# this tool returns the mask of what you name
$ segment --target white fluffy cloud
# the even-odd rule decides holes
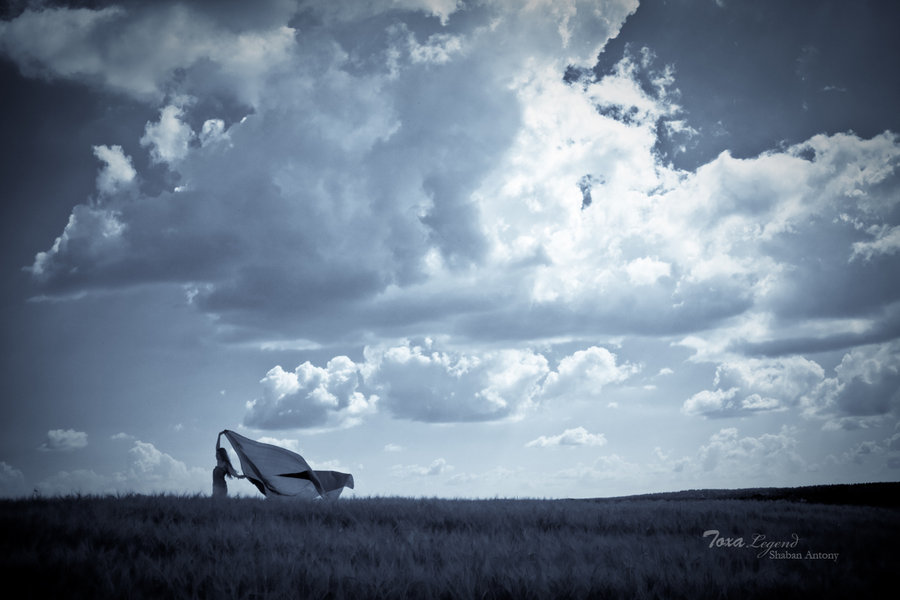
[[[189,145],[195,134],[189,125],[180,120],[183,115],[183,111],[181,107],[174,105],[168,105],[161,109],[159,121],[155,123],[147,123],[144,134],[140,139],[141,145],[149,147],[152,160],[156,162],[171,164],[178,162],[186,156],[189,150]],[[215,125],[205,126],[205,140],[211,139],[217,135],[222,136],[222,129]],[[215,119],[206,123],[216,123]]]
[[[366,382],[377,390],[385,407],[396,417],[435,422],[492,420],[518,417],[531,406],[540,389],[540,382],[548,371],[547,361],[543,356],[527,350],[502,350],[474,354],[440,351],[427,342],[424,346],[405,344],[382,349],[367,349]]]
[[[715,390],[705,390],[697,393],[683,403],[683,411],[687,414],[699,414],[709,416],[723,416],[760,411],[782,410],[796,405],[801,397],[823,381],[825,372],[819,364],[799,356],[767,359],[735,359],[721,364],[717,367],[714,380]]]
[[[134,182],[137,173],[134,168],[130,157],[124,154],[122,147],[117,145],[110,146],[100,145],[93,147],[94,155],[106,164],[98,173],[96,182],[97,188],[101,195],[112,195],[125,188]]]
[[[345,356],[339,356],[330,360],[325,367],[317,367],[308,362],[303,363],[292,372],[285,371],[279,366],[273,367],[261,381],[264,389],[264,396],[248,403],[245,422],[248,426],[266,429],[283,429],[327,425],[354,425],[361,416],[373,411],[379,398],[374,395],[367,396],[358,390],[360,381],[357,364]]]
[[[604,348],[593,346],[585,350],[579,350],[561,360],[556,371],[549,373],[543,385],[542,392],[545,397],[564,397],[568,398],[587,397],[596,397],[600,395],[603,387],[609,384],[623,381],[638,371],[639,367],[630,364],[618,365],[616,355]]]
[[[556,370],[551,369],[548,359],[542,354],[529,349],[495,349],[477,352],[462,352],[445,348],[429,338],[418,344],[406,339],[401,343],[365,347],[363,363],[355,363],[345,355],[333,358],[322,368],[305,361],[291,373],[276,365],[262,380],[263,396],[248,403],[244,424],[263,429],[283,429],[320,426],[339,427],[356,425],[377,410],[383,410],[397,418],[428,422],[470,422],[520,419],[543,402],[556,402],[562,397],[570,400],[599,397],[602,387],[624,381],[638,370],[632,365],[616,365],[616,356],[604,348],[592,347],[562,358]],[[566,438],[571,444],[579,432],[574,430]]]
[[[56,429],[47,431],[46,441],[38,448],[43,451],[52,451],[69,452],[86,447],[88,444],[88,437],[86,432],[82,432],[71,429]]]
[[[575,427],[577,428],[567,429],[563,433],[553,436],[541,436],[527,443],[526,446],[531,447],[566,446],[601,446],[606,444],[607,440],[603,434],[594,434],[589,432],[583,427]]]

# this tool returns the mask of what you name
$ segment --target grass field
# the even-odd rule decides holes
[[[90,598],[481,598],[785,598],[876,597],[883,586],[896,590],[900,510],[891,507],[801,502],[779,499],[743,499],[696,495],[596,500],[458,500],[391,498],[356,498],[330,502],[282,502],[247,498],[225,499],[167,496],[82,497],[1,501],[0,510],[2,574],[6,589],[23,588],[17,597]]]

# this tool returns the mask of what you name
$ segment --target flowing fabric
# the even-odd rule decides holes
[[[225,430],[219,433],[217,444],[219,449],[223,434],[230,443],[238,456],[244,476],[256,486],[262,494],[268,497],[291,497],[337,499],[345,487],[354,488],[353,475],[334,471],[314,471],[301,455],[281,447],[252,440],[229,430]]]

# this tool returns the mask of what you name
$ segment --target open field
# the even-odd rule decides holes
[[[347,499],[331,503],[165,496],[80,497],[0,501],[0,556],[6,589],[23,588],[23,597],[124,598],[575,598],[604,597],[653,598],[819,598],[871,594],[885,585],[895,589],[900,524],[900,509],[879,500],[897,496],[896,483],[867,495],[857,487],[857,505],[790,501],[771,491],[758,491],[765,499],[728,498],[726,492],[701,492],[601,500],[463,500],[384,498]]]

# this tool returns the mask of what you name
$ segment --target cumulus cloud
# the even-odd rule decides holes
[[[565,397],[570,398],[599,396],[604,386],[622,381],[639,371],[639,367],[631,364],[617,365],[616,355],[604,348],[593,346],[585,350],[579,350],[561,360],[556,371],[549,373],[542,387],[542,394],[546,397]]]
[[[556,370],[552,370],[544,354],[528,349],[497,349],[463,352],[444,347],[428,338],[419,343],[408,340],[397,343],[365,347],[363,363],[355,363],[345,355],[333,358],[322,368],[307,361],[290,373],[277,365],[261,380],[263,396],[248,403],[244,422],[247,426],[265,429],[286,429],[298,427],[343,427],[355,425],[378,409],[398,418],[426,422],[470,422],[520,419],[544,402],[598,397],[603,387],[624,381],[639,369],[631,364],[617,365],[615,355],[605,349],[593,346],[562,358]]]
[[[100,145],[93,147],[94,155],[106,164],[98,174],[96,182],[97,188],[101,195],[112,195],[125,188],[134,182],[137,173],[133,166],[131,158],[124,154],[122,147],[118,145],[109,146]]]
[[[548,370],[547,361],[543,356],[527,350],[501,350],[475,354],[441,351],[427,343],[423,346],[407,344],[382,349],[366,348],[367,370],[366,381],[378,391],[384,405],[394,416],[429,422],[475,421],[515,418],[530,407],[540,389],[539,383]]]
[[[853,349],[844,355],[839,365],[834,368],[834,376],[824,379],[803,397],[802,402],[805,415],[825,419],[825,428],[830,429],[867,427],[900,416],[900,344],[893,342],[863,346]]]
[[[86,447],[88,444],[88,437],[87,433],[78,431],[71,429],[56,429],[47,431],[46,441],[39,446],[39,450],[53,452],[57,451],[62,452],[69,452]]]
[[[65,495],[77,493],[94,494],[112,494],[124,492],[149,493],[209,493],[209,469],[188,467],[185,463],[158,449],[153,444],[135,439],[127,454],[127,467],[123,470],[107,474],[88,469],[82,469],[71,471],[62,471],[38,483],[36,489],[43,495]]]
[[[779,471],[779,474],[804,470],[807,466],[806,462],[797,452],[796,430],[784,426],[778,434],[765,433],[757,437],[748,436],[740,437],[737,428],[730,427],[722,429],[710,437],[709,442],[701,447],[697,456],[698,465],[705,471],[716,470],[724,474],[739,471],[743,473],[771,471]]]
[[[671,265],[662,261],[646,257],[641,257],[630,262],[624,267],[627,273],[630,281],[636,285],[650,285],[655,283],[660,277],[669,276],[671,271]]]
[[[697,392],[683,402],[682,410],[685,414],[712,417],[725,417],[777,410],[798,409],[805,417],[824,420],[824,429],[851,429],[873,427],[900,416],[900,349],[896,341],[863,345],[846,352],[830,377],[817,362],[796,355],[776,358],[733,358],[718,365],[714,380],[715,389]]]
[[[355,424],[361,416],[373,411],[378,399],[376,395],[367,396],[359,391],[359,378],[358,366],[346,356],[339,356],[330,360],[325,367],[316,367],[308,361],[300,365],[291,373],[278,366],[271,369],[261,381],[265,394],[260,398],[248,402],[245,425],[265,429],[283,429],[327,425],[349,426]]]
[[[554,436],[541,436],[527,443],[526,447],[570,446],[601,446],[606,444],[607,440],[603,434],[593,434],[589,432],[583,427],[568,429],[562,433]]]
[[[824,371],[818,363],[799,356],[763,359],[736,359],[720,364],[717,368],[713,383],[717,389],[698,392],[684,402],[682,409],[685,414],[712,416],[728,416],[764,411],[783,410],[797,405],[801,398],[824,380]]]
[[[188,153],[189,145],[195,134],[189,125],[180,120],[184,113],[180,106],[168,105],[161,109],[159,121],[155,123],[147,123],[144,134],[140,139],[141,145],[150,148],[151,159],[155,162],[172,164],[184,158]],[[209,120],[204,125],[204,140],[207,144],[212,139],[223,136],[223,126],[221,120]]]

